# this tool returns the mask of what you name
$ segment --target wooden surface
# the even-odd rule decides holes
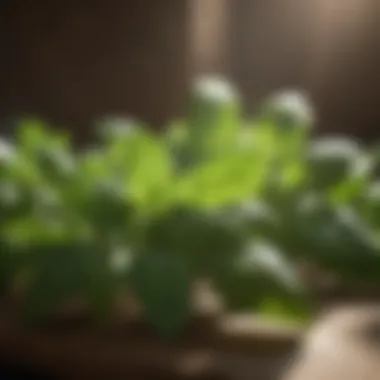
[[[31,365],[35,368],[70,379],[79,377],[86,378],[107,379],[132,378],[148,380],[153,379],[206,379],[211,378],[242,379],[252,371],[260,371],[263,380],[272,380],[268,374],[278,371],[293,350],[300,336],[300,330],[295,327],[288,327],[265,323],[248,316],[239,316],[222,318],[213,332],[185,337],[178,343],[163,342],[153,338],[149,335],[140,334],[120,327],[96,332],[92,331],[29,331],[21,329],[4,314],[0,320],[0,359],[22,364]],[[267,364],[264,369],[263,363]]]
[[[344,307],[337,307],[323,314],[305,336],[300,348],[301,355],[297,358],[282,379],[287,380],[357,380],[361,379],[374,380],[379,379],[380,361],[380,341],[379,337],[380,317],[380,308],[378,302],[364,305],[351,304]]]

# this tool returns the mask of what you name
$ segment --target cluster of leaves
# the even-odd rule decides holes
[[[23,312],[28,321],[39,320],[78,294],[88,300],[95,318],[105,318],[119,289],[128,287],[138,296],[144,307],[146,318],[157,331],[167,336],[177,334],[185,325],[190,312],[190,295],[193,283],[200,278],[210,278],[230,308],[256,310],[265,307],[276,312],[285,309],[295,314],[302,313],[308,305],[296,269],[298,263],[307,260],[348,279],[376,281],[380,273],[380,247],[378,237],[380,221],[380,186],[375,177],[376,154],[345,137],[311,139],[310,133],[313,122],[312,111],[303,94],[292,92],[279,94],[265,102],[260,113],[249,121],[241,117],[239,95],[223,80],[206,78],[197,82],[190,95],[188,113],[185,120],[175,122],[158,136],[136,121],[114,118],[100,122],[100,143],[88,150],[74,151],[68,137],[50,129],[38,120],[23,120],[13,141],[0,140],[0,280],[3,288],[21,280],[27,283]]]

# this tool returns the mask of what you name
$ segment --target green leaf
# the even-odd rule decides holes
[[[331,189],[345,181],[357,172],[358,165],[362,164],[361,158],[362,154],[360,146],[353,140],[346,138],[320,138],[312,143],[309,153],[308,162],[308,168],[310,187],[319,190]]]
[[[136,205],[146,210],[165,207],[171,196],[171,187],[173,172],[173,166],[170,154],[165,143],[164,139],[151,134],[137,125],[130,126],[128,120],[117,119],[113,123],[118,124],[109,126],[109,128],[118,130],[111,135],[118,137],[110,139],[106,146],[105,155],[102,159],[107,163],[105,172],[112,178],[124,179],[125,183],[125,188]],[[125,124],[124,130],[123,123]]]
[[[14,146],[9,142],[2,138],[0,138],[0,176],[3,176],[17,154],[17,153]]]
[[[123,140],[129,140],[134,133],[141,127],[140,123],[138,121],[131,118],[117,117],[108,117],[104,118],[97,123],[99,134],[102,140],[109,144],[111,144]]]
[[[380,249],[379,242],[369,224],[364,220],[351,208],[341,206],[334,207],[322,201],[318,200],[308,205],[302,204],[303,208],[294,221],[298,229],[295,235],[303,248],[305,257],[319,266],[348,279],[360,279],[369,280],[379,278],[380,262]]]
[[[111,230],[117,230],[120,232],[126,229],[133,213],[131,202],[128,195],[124,190],[123,185],[115,181],[109,180],[99,181],[93,183],[89,183],[90,186],[86,187],[82,196],[78,198],[78,209],[83,211],[84,215],[89,219],[99,233],[106,233]]]
[[[363,197],[362,201],[363,207],[363,213],[365,217],[371,224],[375,226],[379,229],[380,227],[380,181],[375,181],[367,187],[363,193]]]
[[[40,169],[42,174],[47,178],[53,181],[57,181],[61,182],[67,180],[74,174],[75,170],[75,162],[74,158],[70,152],[62,149],[58,149],[51,146],[47,146],[40,150],[39,151],[37,157],[37,164]]]
[[[290,263],[286,261],[283,254],[271,245],[265,243],[257,242],[248,245],[244,250],[229,259],[219,263],[219,266],[213,277],[218,290],[220,291],[228,306],[234,309],[256,309],[260,306],[261,302],[268,297],[277,297],[281,298],[292,297],[297,297],[302,293],[302,289],[298,280],[295,270]]]
[[[78,244],[34,246],[29,252],[32,256],[29,266],[32,274],[23,308],[23,316],[27,322],[37,322],[47,317],[57,310],[67,302],[79,296],[90,302],[91,309],[95,317],[104,317],[110,309],[115,291],[114,287],[115,283],[110,268],[108,257],[105,253],[88,245]]]
[[[155,329],[160,334],[167,338],[176,337],[186,325],[189,316],[190,288],[193,278],[190,270],[185,261],[179,256],[167,253],[154,251],[141,252],[137,257],[131,274],[133,287],[143,304],[147,320]]]
[[[355,207],[363,195],[371,185],[374,173],[375,165],[371,157],[363,153],[355,161],[349,174],[348,178],[335,186],[328,194],[331,200],[336,203],[352,205],[350,206]]]
[[[75,170],[75,161],[73,153],[71,151],[70,140],[64,132],[55,130],[49,130],[48,125],[37,119],[22,119],[18,126],[17,140],[18,154],[17,161],[13,168],[21,177],[35,182],[45,180],[63,182],[72,176]]]
[[[202,77],[196,81],[191,93],[189,104],[187,123],[189,129],[190,147],[194,161],[220,155],[228,152],[236,146],[237,142],[237,133],[240,126],[240,99],[234,88],[227,82],[219,78],[207,77]]]
[[[8,221],[19,217],[24,216],[31,210],[32,206],[32,200],[29,193],[23,189],[10,179],[6,179],[0,182],[0,206],[1,210],[0,217],[1,225],[5,226]]]
[[[314,120],[314,112],[305,93],[297,90],[293,90],[289,89],[272,95],[264,104],[262,108],[261,121],[267,123],[275,127],[284,134],[290,131],[307,132],[313,126]]]
[[[28,291],[24,302],[23,315],[26,321],[31,322],[37,322],[48,316],[73,297],[83,295],[86,284],[86,276],[87,272],[86,263],[88,255],[84,254],[84,248],[56,246],[58,247],[46,247],[36,248],[34,264],[34,274],[28,287]]]
[[[253,152],[241,152],[231,155],[227,155],[200,165],[185,173],[178,180],[176,188],[176,193],[180,200],[188,204],[207,206],[216,206],[231,203],[235,203],[240,200],[249,198],[258,193],[261,189],[265,179],[265,173],[268,167],[266,160],[260,160],[260,157]]]
[[[202,212],[190,209],[174,209],[169,212],[155,219],[148,225],[145,238],[145,243],[150,250],[159,249],[182,256],[197,273],[202,276],[208,276],[219,260],[234,254],[240,250],[242,243],[242,235],[240,232],[239,227],[230,222],[224,215],[217,212]]]
[[[238,226],[244,236],[248,239],[253,236],[259,236],[271,239],[273,235],[278,227],[278,216],[271,205],[266,202],[258,200],[253,200],[240,203],[231,207],[227,207],[225,211],[225,218],[227,218]]]
[[[166,131],[164,137],[164,141],[167,148],[174,162],[174,167],[177,172],[181,172],[191,166],[192,162],[191,153],[189,145],[189,129],[184,121],[178,121],[171,124]]]
[[[314,123],[314,112],[305,94],[301,92],[293,90],[288,90],[273,95],[264,103],[257,122],[258,124],[259,136],[263,140],[262,145],[271,147],[271,166],[268,172],[269,181],[275,186],[288,190],[304,186],[306,178],[306,169],[305,164],[307,147],[311,129]]]
[[[18,125],[17,142],[19,147],[24,153],[32,155],[37,153],[44,148],[53,148],[68,149],[70,146],[70,140],[67,134],[62,129],[61,131],[49,129],[49,125],[41,120],[34,118],[26,118],[21,120]],[[47,147],[46,144],[50,144]]]
[[[18,126],[17,141],[20,146],[25,150],[32,151],[36,148],[40,147],[44,142],[47,142],[47,131],[48,127],[47,124],[40,119],[31,117],[29,118],[25,118],[19,121]]]

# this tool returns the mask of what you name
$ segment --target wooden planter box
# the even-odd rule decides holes
[[[177,342],[165,342],[154,337],[138,323],[100,330],[78,329],[49,329],[28,331],[19,327],[13,320],[3,312],[0,317],[0,361],[31,368],[41,373],[51,374],[61,379],[134,379],[138,380],[227,379],[239,379],[274,380],[283,369],[294,349],[300,334],[299,329],[289,326],[281,326],[264,322],[256,319],[251,315],[223,316],[205,329],[192,328]]]

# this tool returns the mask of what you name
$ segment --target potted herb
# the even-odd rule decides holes
[[[298,333],[285,324],[285,319],[306,320],[314,308],[312,294],[304,277],[306,264],[348,282],[376,280],[380,265],[376,215],[373,211],[377,199],[370,190],[375,182],[372,168],[373,154],[345,140],[311,141],[312,111],[302,95],[296,92],[279,94],[264,104],[260,114],[248,121],[241,118],[239,96],[229,84],[219,78],[199,80],[190,95],[187,117],[170,125],[164,134],[155,135],[137,121],[113,118],[100,122],[100,143],[80,152],[73,149],[67,136],[53,131],[37,120],[23,120],[14,139],[2,147],[0,194],[1,216],[1,278],[3,301],[2,339],[9,355],[27,359],[28,352],[36,363],[60,364],[61,373],[70,377],[82,373],[108,377],[118,372],[157,378],[159,371],[179,377],[196,350],[204,360],[194,373],[213,372],[228,352],[270,353],[277,359],[293,346]],[[239,330],[244,323],[233,324],[231,315],[238,312],[281,317],[284,328],[277,332],[273,327],[262,337],[263,326],[249,317],[248,327]],[[212,312],[200,302],[209,306],[220,296],[220,307]],[[86,356],[73,349],[79,345],[86,348]],[[120,342],[114,335],[127,335]],[[203,353],[210,349],[214,359]],[[75,364],[65,367],[75,357]],[[177,359],[183,364],[174,366]]]

